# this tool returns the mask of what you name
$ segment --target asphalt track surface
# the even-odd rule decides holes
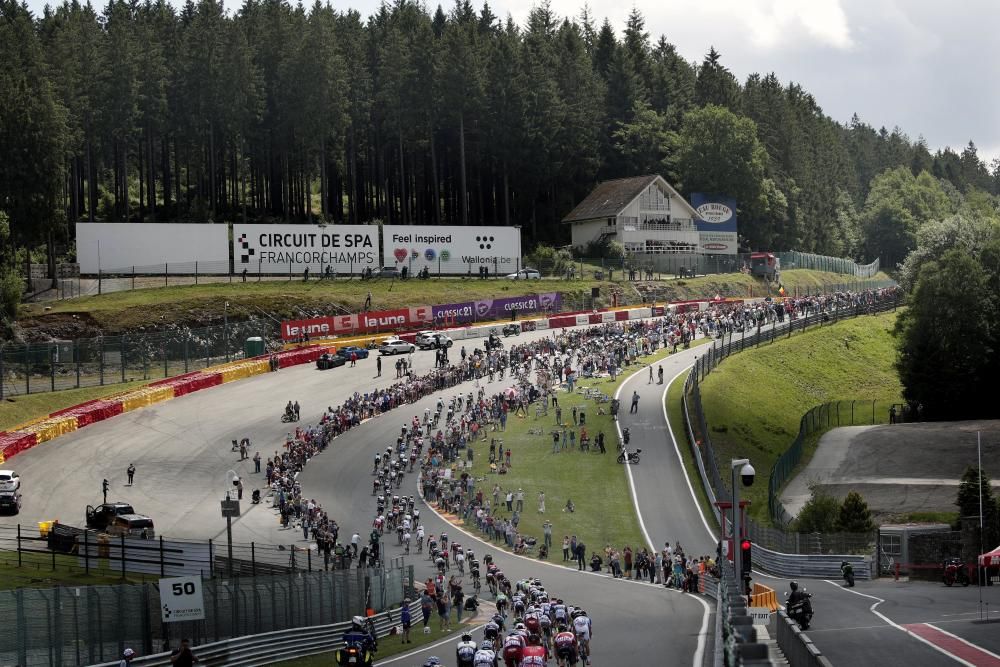
[[[349,394],[395,383],[394,358],[383,359],[383,376],[376,379],[374,358],[323,373],[305,365],[211,389],[115,417],[31,449],[10,461],[23,478],[24,507],[19,517],[0,517],[0,526],[56,518],[71,524],[82,524],[85,504],[100,502],[100,479],[107,477],[111,483],[110,500],[125,500],[154,518],[160,535],[206,539],[224,533],[218,507],[229,468],[244,476],[248,496],[255,480],[250,461],[239,463],[228,442],[248,435],[264,458],[278,447],[289,427],[278,420],[285,401],[298,399],[303,407],[303,425],[316,420],[326,406],[340,404]],[[845,591],[835,582],[801,581],[814,595],[815,617],[809,635],[834,664],[859,666],[989,664],[993,657],[965,652],[966,661],[956,660],[903,630],[929,624],[1000,654],[1000,623],[979,623],[978,589],[879,580]],[[711,627],[706,606],[696,598],[648,584],[618,580],[507,554],[459,531],[425,507],[420,516],[429,535],[443,531],[478,554],[492,553],[509,577],[539,576],[551,592],[587,609],[595,623],[594,665],[699,665],[699,644]],[[700,515],[667,427],[661,401],[671,378],[689,367],[702,346],[663,359],[665,384],[649,384],[645,368],[626,380],[622,388],[622,425],[631,428],[631,448],[642,448],[642,463],[629,469],[643,528],[653,546],[680,541],[689,554],[713,553],[715,539]],[[340,524],[342,537],[356,530],[365,535],[374,512],[370,472],[373,453],[394,442],[400,426],[438,399],[436,394],[416,405],[405,406],[370,421],[334,440],[328,450],[314,459],[300,476],[306,496],[316,498]],[[244,503],[244,513],[234,525],[235,542],[303,543],[299,531],[280,531],[271,509]],[[454,639],[440,645],[380,662],[387,665],[419,665],[432,653],[454,665]],[[983,590],[994,619],[1000,619],[1000,586]],[[433,353],[419,352],[411,356],[418,375],[433,365]],[[410,556],[419,580],[428,577],[432,568],[424,556]],[[131,461],[138,467],[135,487],[125,486],[125,469]],[[416,473],[407,475],[400,493],[416,495]],[[757,575],[755,579],[786,591],[788,581]],[[638,414],[630,416],[628,408],[633,389],[641,395]],[[445,391],[444,396],[474,390],[473,382]],[[508,344],[552,334],[537,332],[504,341]],[[400,553],[391,536],[385,542],[389,558]],[[488,392],[504,386],[496,382]]]
[[[218,538],[224,531],[217,504],[227,486],[226,471],[232,469],[244,477],[247,497],[259,476],[252,475],[252,461],[238,462],[229,442],[248,435],[263,458],[278,448],[289,428],[278,419],[287,400],[300,401],[304,424],[314,423],[327,405],[339,405],[349,394],[395,383],[394,358],[383,358],[383,376],[375,379],[375,358],[360,361],[355,369],[348,366],[321,372],[307,365],[217,387],[128,413],[67,435],[23,453],[11,462],[23,477],[24,506],[20,516],[0,518],[0,526],[57,518],[68,524],[82,525],[86,505],[100,502],[100,481],[106,477],[111,483],[110,500],[124,500],[154,518],[159,535],[190,538]],[[706,604],[694,597],[649,584],[620,580],[508,554],[460,531],[425,507],[420,516],[428,535],[442,532],[479,554],[492,553],[505,573],[514,580],[537,575],[549,591],[587,610],[594,622],[593,664],[686,665],[702,657],[709,627]],[[438,398],[476,390],[470,382],[368,421],[334,440],[300,475],[305,495],[315,499],[341,524],[341,539],[346,541],[354,530],[367,535],[374,512],[370,470],[374,453],[394,442],[401,425],[435,404]],[[244,513],[234,524],[234,542],[303,543],[299,531],[280,531],[271,508],[244,503]],[[419,665],[432,653],[454,665],[454,640],[441,646],[386,660],[384,664]],[[411,356],[418,375],[433,366],[433,352],[417,352]],[[419,581],[431,575],[432,567],[424,555],[410,558]],[[415,472],[406,476],[400,494],[417,495]],[[125,469],[131,461],[138,467],[134,487],[125,486]],[[505,340],[507,345],[552,334],[547,330]],[[656,416],[662,391],[650,395],[646,408]],[[387,558],[402,554],[389,535],[385,541]],[[492,394],[508,384],[497,382],[487,388]],[[457,359],[461,340],[450,354]]]

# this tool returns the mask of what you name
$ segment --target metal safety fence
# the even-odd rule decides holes
[[[388,570],[366,569],[292,573],[252,577],[210,578],[203,580],[205,620],[162,623],[158,583],[149,582],[94,586],[60,586],[42,589],[22,588],[0,592],[0,664],[33,667],[93,664],[116,659],[127,646],[142,654],[152,653],[183,636],[189,638],[197,645],[242,636],[345,621],[372,608],[378,611],[396,607],[412,589],[413,566]]]
[[[166,378],[205,368],[211,365],[244,357],[246,339],[257,336],[267,342],[276,339],[279,333],[277,322],[263,318],[252,318],[247,320],[199,328],[169,326],[160,331],[49,342],[20,344],[0,341],[0,400],[10,396]]]
[[[696,361],[684,382],[682,404],[688,446],[697,464],[711,502],[731,495],[729,484],[720,472],[719,461],[701,399],[701,382],[731,354],[772,344],[776,340],[789,337],[795,333],[832,324],[844,319],[894,310],[903,303],[903,295],[900,289],[885,289],[880,287],[849,296],[849,300],[833,299],[804,317],[763,323],[738,335],[730,333],[715,340]],[[819,407],[814,415],[802,418],[811,426],[828,425],[858,423],[871,424],[888,415],[889,401],[882,407],[875,401],[844,401]],[[767,548],[788,553],[815,553],[817,541],[808,535],[798,535],[778,529],[765,529],[749,518],[749,529],[756,542]],[[805,438],[801,433],[778,462],[783,461],[778,484],[769,483],[769,506],[781,505],[776,496],[797,461],[801,459]],[[840,543],[847,553],[857,550],[849,547],[862,542],[870,546],[871,536],[866,534],[855,537],[844,537]],[[786,525],[778,515],[770,514],[778,525]],[[833,545],[820,545],[822,552],[829,553]]]

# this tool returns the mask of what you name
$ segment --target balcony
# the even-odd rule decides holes
[[[623,216],[618,218],[618,224],[624,232],[649,231],[662,231],[688,232],[697,231],[692,219],[688,218],[669,218],[670,222],[666,222],[667,217],[651,216],[644,216],[640,218]]]

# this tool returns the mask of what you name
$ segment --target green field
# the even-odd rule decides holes
[[[17,551],[0,551],[0,591],[24,587],[31,588],[45,588],[53,586],[100,585],[158,580],[157,576],[129,573],[125,578],[104,560],[95,560],[88,573],[77,557],[64,554],[22,552],[19,560]],[[28,543],[25,548],[41,549],[44,545],[37,543]]]
[[[0,432],[33,419],[46,416],[53,412],[89,401],[126,391],[146,384],[149,381],[136,381],[102,386],[25,395],[7,396],[0,403]]]
[[[223,304],[228,301],[228,317],[234,321],[264,314],[280,319],[301,318],[303,313],[360,312],[363,308],[368,292],[372,293],[371,310],[388,310],[422,304],[434,304],[517,295],[541,291],[556,291],[563,294],[563,309],[585,309],[591,306],[591,287],[601,289],[599,304],[610,304],[612,291],[618,292],[626,303],[648,302],[650,295],[661,301],[713,297],[717,295],[738,297],[759,296],[767,292],[765,285],[752,277],[737,273],[682,280],[656,280],[645,283],[548,279],[527,282],[502,279],[484,280],[461,278],[398,281],[382,280],[339,280],[332,282],[273,281],[221,283],[141,289],[22,306],[18,323],[27,330],[70,327],[72,331],[101,330],[105,335],[174,323],[190,326],[203,326],[222,323]],[[806,270],[790,270],[782,273],[782,281],[789,292],[808,289],[814,292],[822,286],[847,283],[853,279],[844,275]]]
[[[599,409],[608,410],[608,403],[599,404],[577,393],[569,394],[564,391],[557,394],[564,422],[572,428],[572,406],[582,409],[586,417],[586,427],[593,444],[599,432],[604,432],[607,454],[596,453],[596,445],[588,452],[580,451],[578,441],[575,449],[552,453],[552,432],[557,429],[554,409],[550,407],[547,416],[537,417],[533,405],[527,417],[510,415],[505,432],[488,432],[486,441],[475,444],[473,472],[477,479],[486,478],[477,484],[491,504],[493,484],[501,485],[501,507],[506,489],[525,491],[524,511],[520,513],[519,533],[537,538],[542,544],[544,520],[552,521],[553,544],[549,559],[555,563],[562,563],[561,543],[564,535],[575,535],[586,544],[588,552],[599,551],[608,543],[619,549],[629,544],[635,551],[646,546],[637,519],[624,467],[616,462],[618,436],[614,423],[609,414],[599,415]],[[658,353],[642,359],[643,366],[632,365],[613,382],[608,378],[581,381],[577,386],[598,388],[611,397],[625,378],[649,363],[664,358],[666,351],[661,349]],[[511,469],[505,476],[489,472],[489,440],[494,437],[503,440],[503,446],[512,448]],[[538,494],[545,491],[545,514],[538,513]],[[575,513],[563,511],[569,499],[574,502]],[[510,518],[503,507],[498,516]]]
[[[759,482],[743,492],[752,501],[751,515],[763,519],[767,517],[767,486],[760,474],[770,470],[776,459],[794,440],[803,414],[816,405],[833,400],[868,400],[864,408],[858,407],[854,423],[871,423],[871,401],[877,401],[875,419],[884,422],[889,403],[901,402],[902,387],[893,365],[897,355],[892,332],[896,317],[894,312],[875,316],[864,316],[833,324],[734,355],[726,360],[704,380],[701,391],[705,413],[716,454],[721,463],[733,458],[750,458],[758,472]],[[807,463],[817,439],[813,436],[801,465]]]

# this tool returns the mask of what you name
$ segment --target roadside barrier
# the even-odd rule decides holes
[[[799,577],[808,578],[841,579],[841,563],[847,560],[852,566],[857,580],[868,580],[874,578],[873,569],[875,564],[870,556],[843,554],[790,554],[773,551],[753,542],[752,547],[752,560],[754,568],[783,577],[795,578]]]
[[[788,617],[784,611],[778,611],[777,616],[777,643],[789,664],[798,667],[832,667],[832,664],[800,629],[797,624]]]
[[[199,664],[209,667],[224,665],[235,667],[268,664],[336,650],[344,646],[342,636],[351,626],[350,621],[328,625],[310,626],[245,636],[193,647],[199,659]],[[400,608],[374,615],[374,622],[377,638],[384,639],[391,632],[396,635],[400,630]],[[131,663],[134,667],[166,667],[172,664],[169,651],[134,659]],[[421,616],[420,598],[408,604],[415,632],[419,626],[418,620]],[[94,667],[118,667],[119,661],[98,664]]]
[[[754,582],[751,597],[751,602],[750,607],[767,607],[772,613],[778,610],[780,606],[777,600],[777,596],[775,590],[767,586]]]

